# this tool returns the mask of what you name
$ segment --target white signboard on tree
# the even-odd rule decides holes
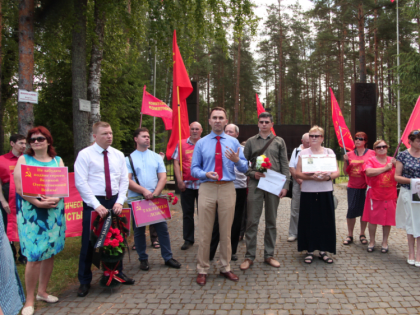
[[[38,92],[29,91],[21,89],[19,89],[18,92],[18,102],[22,102],[38,104]]]
[[[91,112],[91,101],[87,100],[79,99],[79,110],[82,111]]]

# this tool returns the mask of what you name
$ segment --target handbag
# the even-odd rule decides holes
[[[287,192],[286,197],[291,198],[292,198],[293,194],[293,178],[294,177],[290,176],[289,188]],[[296,149],[295,158],[296,158],[298,154],[298,152]]]

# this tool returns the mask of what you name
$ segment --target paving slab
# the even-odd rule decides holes
[[[297,242],[287,242],[290,211],[290,198],[284,198],[279,204],[277,226],[277,240],[275,257],[281,264],[281,268],[275,268],[263,263],[264,213],[261,219],[258,236],[256,258],[252,267],[245,272],[239,269],[246,250],[244,241],[240,242],[238,248],[238,261],[231,263],[232,271],[240,277],[239,282],[232,282],[218,275],[218,253],[212,262],[206,285],[202,287],[196,284],[197,243],[187,251],[180,250],[182,243],[182,212],[179,204],[175,206],[172,219],[168,223],[173,255],[182,265],[181,269],[171,269],[164,265],[159,249],[154,249],[148,244],[150,270],[146,272],[139,269],[139,264],[136,252],[131,252],[131,259],[126,255],[124,261],[124,272],[137,281],[133,286],[121,286],[113,290],[101,288],[98,283],[101,272],[95,271],[90,293],[84,299],[76,296],[77,286],[72,287],[61,295],[59,303],[37,310],[35,314],[162,314],[191,315],[218,314],[222,315],[285,314],[420,314],[420,269],[406,263],[408,252],[405,231],[392,228],[389,239],[389,251],[386,255],[380,252],[382,229],[378,226],[376,250],[372,254],[366,251],[367,246],[359,242],[359,223],[356,224],[354,243],[349,246],[341,245],[347,234],[346,216],[347,208],[346,188],[336,185],[334,193],[340,201],[336,210],[337,254],[333,256],[334,264],[329,265],[316,258],[310,266],[303,262],[304,254],[297,252]],[[198,234],[198,219],[196,221],[196,238]]]

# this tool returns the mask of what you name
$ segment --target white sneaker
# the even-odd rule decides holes
[[[22,315],[33,315],[34,313],[34,307],[32,306],[27,306],[29,307],[24,307],[22,310]]]
[[[298,238],[295,236],[289,236],[287,240],[288,242],[292,242],[296,240]]]
[[[50,295],[49,294],[47,298],[45,298],[39,295],[37,295],[36,298],[36,300],[40,301],[44,301],[48,303],[55,303],[59,301],[59,299],[57,297]]]

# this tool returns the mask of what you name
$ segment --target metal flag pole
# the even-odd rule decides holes
[[[400,141],[401,137],[401,127],[400,106],[400,80],[399,69],[400,65],[399,50],[399,17],[398,0],[396,0],[396,14],[397,42],[397,121],[398,127],[397,125],[398,133],[398,138]]]
[[[179,134],[179,150],[178,152],[180,160],[180,169],[181,177],[183,177],[183,173],[182,158],[182,146],[181,142],[182,138],[181,131],[181,112],[180,101],[179,90],[179,86],[177,86],[177,91],[178,109],[178,116]]]
[[[155,44],[155,50],[154,67],[154,73],[153,78],[154,82],[153,83],[154,87],[154,91],[153,94],[156,98],[156,59],[157,47]],[[156,130],[156,117],[153,117],[153,141],[152,148],[155,153]]]
[[[339,129],[340,133],[343,146],[344,154],[345,155],[347,154],[344,141],[342,133],[341,126],[339,126]]]

